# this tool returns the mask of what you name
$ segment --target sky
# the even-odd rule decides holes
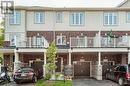
[[[116,6],[123,1],[125,0],[13,0],[15,1],[15,5],[30,6],[42,6],[57,7],[112,7]]]
[[[125,0],[14,0],[15,6],[38,6],[53,7],[114,7],[118,5]],[[2,17],[2,16],[0,13],[0,22]],[[10,0],[3,0],[5,1],[12,1]],[[1,2],[2,0],[0,0]]]

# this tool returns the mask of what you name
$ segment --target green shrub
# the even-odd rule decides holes
[[[45,77],[45,80],[49,80],[51,78],[51,74],[49,73],[47,73]]]

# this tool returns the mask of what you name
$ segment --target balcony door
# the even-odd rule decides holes
[[[18,46],[20,41],[20,35],[18,34],[10,34],[10,46]]]
[[[42,36],[34,36],[33,39],[33,47],[43,47],[44,45],[44,37]]]

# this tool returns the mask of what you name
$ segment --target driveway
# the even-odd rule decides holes
[[[119,86],[117,83],[109,80],[104,80],[100,81],[93,79],[90,78],[86,79],[74,79],[73,82],[73,86]],[[7,84],[1,85],[0,86],[35,86],[34,83],[29,83],[17,84],[14,82],[12,82]]]
[[[10,82],[12,83],[3,84],[5,85],[0,85],[1,86],[35,86],[34,83],[27,83],[17,84],[14,82]]]
[[[119,86],[117,83],[109,80],[104,80],[100,81],[93,79],[89,79],[91,78],[87,79],[77,79],[73,80],[73,86]]]

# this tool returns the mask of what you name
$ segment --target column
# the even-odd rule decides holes
[[[69,65],[71,65],[71,52],[69,52]]]
[[[44,52],[44,78],[46,74],[46,52]]]
[[[14,72],[18,70],[17,69],[21,68],[20,67],[19,65],[20,63],[19,59],[19,55],[16,49],[14,52],[15,57],[14,66]]]
[[[130,64],[130,52],[128,52],[128,64]]]
[[[101,65],[101,52],[99,52],[98,55],[98,65]]]
[[[98,80],[102,80],[102,71],[101,58],[101,52],[98,52],[98,60],[97,71],[97,75],[96,79]]]
[[[99,43],[98,47],[101,47],[101,32],[100,30],[98,36],[99,34]]]
[[[116,39],[115,34],[113,40],[114,38],[114,47],[116,47]]]
[[[122,54],[121,60],[121,64],[127,64],[126,58],[127,60],[127,58],[125,54]]]
[[[85,36],[85,47],[87,47],[87,36]]]

